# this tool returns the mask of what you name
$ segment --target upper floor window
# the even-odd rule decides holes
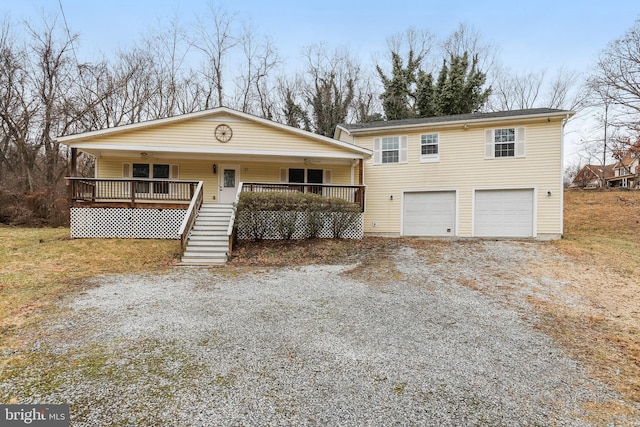
[[[407,136],[391,136],[389,137],[374,138],[374,163],[378,164],[399,163],[407,163]]]
[[[382,163],[399,163],[399,137],[386,137],[381,139]]]
[[[421,137],[421,162],[438,161],[439,159],[439,139],[438,134],[422,134]]]
[[[494,132],[495,153],[495,157],[515,157],[515,128],[507,128],[505,129],[496,129]]]
[[[507,128],[489,129],[485,131],[485,158],[518,157],[525,157],[525,128],[520,127],[518,128]]]

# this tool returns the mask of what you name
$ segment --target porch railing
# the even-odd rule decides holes
[[[183,254],[186,248],[188,237],[195,223],[196,217],[203,203],[203,190],[202,192],[203,183],[201,180],[197,185],[194,196],[191,201],[179,230],[178,234],[181,244],[181,253]]]
[[[356,204],[360,206],[361,212],[364,212],[365,200],[365,191],[366,187],[361,185],[342,185],[285,183],[249,183],[242,184],[241,191],[246,192],[298,192],[319,194],[325,197],[329,197],[340,198]]]
[[[199,181],[187,181],[135,178],[137,179],[105,179],[66,177],[69,184],[69,198],[71,202],[84,201],[84,202],[111,201],[127,201],[133,204],[139,201],[156,201],[187,202],[191,201],[195,193]]]

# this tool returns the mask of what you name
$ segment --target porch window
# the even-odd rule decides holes
[[[164,164],[132,163],[132,177],[137,178],[150,179],[148,178],[161,179],[170,179],[170,165]],[[160,194],[169,194],[169,186],[167,182],[153,182],[153,193]],[[136,193],[149,193],[151,188],[151,182],[138,182],[136,185]]]
[[[293,183],[304,183],[305,181],[305,169],[295,169],[291,168],[288,172],[288,182]]]
[[[317,169],[290,168],[288,169],[281,169],[281,182],[307,184],[331,184],[331,170]],[[301,186],[300,191],[312,192],[318,194],[322,193],[322,185],[316,186]]]
[[[321,184],[324,182],[324,178],[326,171],[322,169],[312,169],[294,168],[290,168],[286,175],[288,178],[286,182],[293,183],[302,183]]]
[[[132,167],[133,171],[132,174],[133,178],[150,178],[150,165],[148,164],[133,163]],[[136,193],[149,193],[149,182],[137,182],[136,185]]]
[[[170,169],[168,164],[153,164],[153,179],[169,179],[170,173]],[[168,182],[154,182],[154,193],[169,194],[169,187]]]

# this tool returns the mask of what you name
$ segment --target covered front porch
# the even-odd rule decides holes
[[[339,197],[357,204],[362,212],[365,206],[363,163],[371,156],[370,150],[244,113],[221,107],[216,109],[58,138],[71,149],[71,175],[68,179],[72,237],[179,238],[185,251],[188,239],[196,224],[196,219],[205,205],[207,212],[224,211],[224,217],[215,213],[215,225],[201,225],[202,230],[232,233],[233,226],[234,203],[242,191],[293,191],[318,194],[322,197]],[[95,172],[92,178],[77,177],[78,153],[92,157],[95,161]]]

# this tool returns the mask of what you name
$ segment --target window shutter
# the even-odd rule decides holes
[[[285,168],[281,168],[280,171],[280,182],[284,183],[288,182],[288,169]]]
[[[173,180],[179,179],[179,165],[177,164],[172,164],[170,167],[170,179],[175,179]]]
[[[400,136],[399,153],[399,163],[405,163],[408,161],[407,148],[407,136],[402,136],[401,138]]]
[[[325,169],[324,172],[323,184],[331,184],[331,177],[332,179],[331,173],[332,171],[328,169]]]
[[[374,141],[374,157],[373,155],[374,164],[380,164],[381,162],[381,139],[379,138],[375,138]]]
[[[488,129],[486,130],[485,131],[485,158],[494,158],[495,153],[494,149],[494,145],[493,130],[489,129]]]
[[[524,127],[520,127],[516,129],[516,136],[515,153],[515,157],[525,157],[525,129]]]

